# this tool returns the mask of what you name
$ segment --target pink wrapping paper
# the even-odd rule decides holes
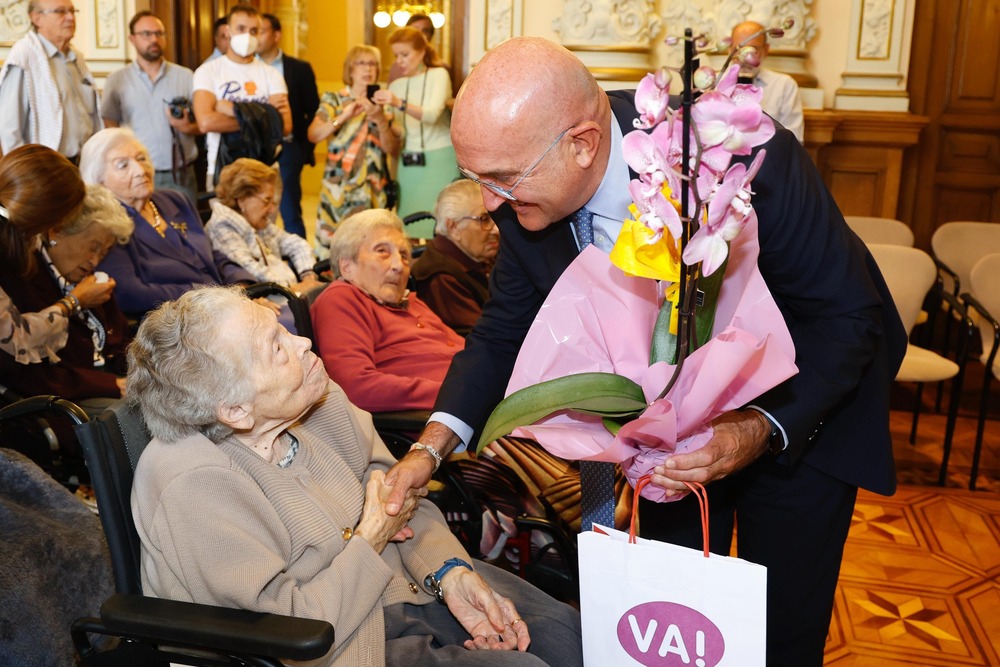
[[[596,416],[565,410],[514,431],[515,435],[536,438],[549,452],[567,459],[596,460],[620,463],[632,485],[672,454],[693,451],[708,442],[712,435],[711,421],[723,413],[743,406],[796,373],[793,344],[783,319],[758,270],[757,218],[751,213],[751,220],[731,245],[729,261],[718,301],[712,339],[688,357],[674,386],[664,399],[655,402],[643,415],[623,427],[616,438],[611,436]],[[674,367],[663,362],[648,366],[651,335],[662,298],[661,288],[656,281],[628,276],[610,262],[607,254],[588,246],[565,271],[542,306],[520,350],[506,394],[543,381],[585,372],[607,372],[626,376],[642,386],[648,403],[657,397],[671,377]],[[662,488],[646,484],[641,495],[655,501],[666,501]]]

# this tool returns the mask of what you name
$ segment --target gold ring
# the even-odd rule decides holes
[[[518,624],[519,623],[523,622],[521,618],[517,618],[512,621],[511,626],[512,628]]]

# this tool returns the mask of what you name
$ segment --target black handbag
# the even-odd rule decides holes
[[[397,205],[399,201],[400,191],[400,185],[398,181],[394,179],[388,179],[383,190],[386,196],[386,202],[385,207],[390,210],[394,209]]]

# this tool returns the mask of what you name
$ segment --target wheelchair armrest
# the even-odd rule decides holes
[[[334,627],[326,621],[293,617],[135,595],[115,594],[103,603],[100,611],[101,623],[109,634],[156,640],[160,642],[218,651],[300,660],[316,659],[326,654],[334,643]]]
[[[18,400],[0,410],[0,420],[43,412],[51,412],[65,416],[75,424],[86,423],[89,419],[84,411],[74,403],[53,395],[42,395]]]

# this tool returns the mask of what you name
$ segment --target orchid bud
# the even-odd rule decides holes
[[[693,84],[696,89],[702,90],[706,90],[715,84],[716,78],[716,73],[714,69],[708,66],[700,66],[693,74]]]
[[[748,67],[756,68],[760,66],[760,55],[757,49],[752,46],[743,46],[738,53],[738,59],[740,63]]]
[[[661,66],[655,73],[655,82],[657,87],[664,90],[670,89],[669,88],[672,76],[667,68]]]
[[[791,17],[787,17],[782,23],[782,27],[784,30],[788,30],[795,26],[795,19]]]
[[[772,28],[767,31],[768,35],[775,38],[780,38],[784,37],[785,31],[780,28]]]
[[[669,46],[674,46],[678,44],[680,40],[677,36],[673,35],[669,35],[665,38],[664,43]]]
[[[731,37],[727,36],[722,38],[718,40],[716,48],[720,51],[727,51],[732,47],[733,41]]]
[[[703,49],[708,45],[708,40],[703,36],[699,36],[695,41],[695,47],[698,49]]]

